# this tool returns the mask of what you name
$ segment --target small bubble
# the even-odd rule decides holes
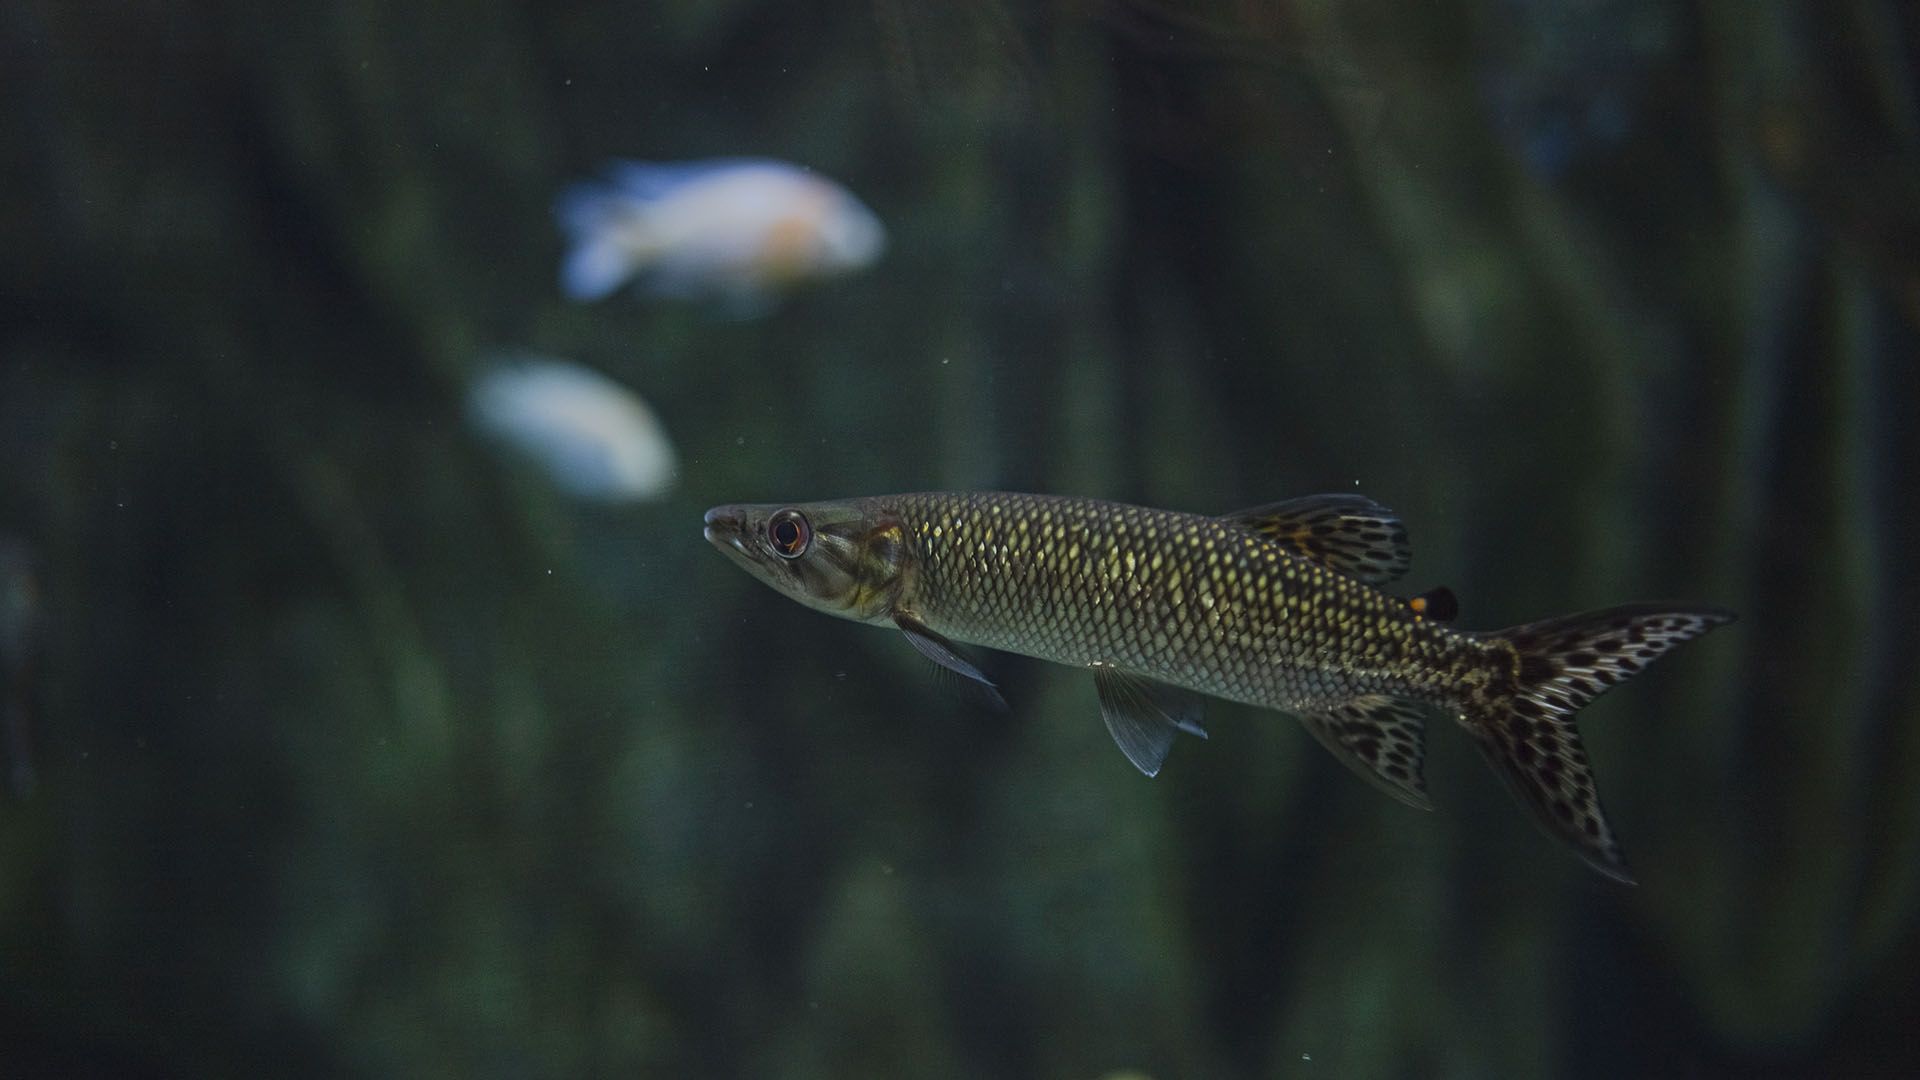
[[[746,442],[744,435],[736,437],[735,442],[736,446],[744,446]]]
[[[108,446],[111,451],[116,451],[119,447],[117,440],[109,440]]]

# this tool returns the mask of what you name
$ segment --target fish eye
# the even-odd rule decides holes
[[[776,554],[786,559],[795,559],[804,554],[810,545],[813,533],[810,524],[800,511],[793,509],[783,509],[770,516],[767,527],[767,537]]]

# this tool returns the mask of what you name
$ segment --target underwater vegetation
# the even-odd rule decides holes
[[[1491,126],[1519,160],[1541,177],[1559,180],[1584,163],[1603,162],[1629,139],[1657,123],[1662,110],[1662,75],[1683,67],[1688,58],[1675,53],[1685,46],[1685,7],[1662,0],[1575,0],[1547,4],[1534,0],[1507,0],[1486,5],[1486,15],[1478,24],[1482,100]]]
[[[3,772],[5,791],[21,799],[32,793],[35,779],[31,714],[41,618],[38,603],[38,586],[32,552],[16,538],[0,535],[0,768]]]
[[[0,659],[5,767],[32,769],[0,799],[0,1071],[9,1076],[277,1075],[833,1077],[1883,1075],[1913,1071],[1920,1000],[1920,497],[1912,403],[1920,398],[1920,117],[1912,11],[1878,0],[1689,3],[908,3],[81,5],[25,0],[0,12],[0,533],[30,557],[30,649]],[[1453,589],[1463,627],[1501,627],[1626,600],[1725,605],[1741,618],[1581,711],[1581,732],[1639,886],[1618,887],[1539,839],[1464,739],[1432,739],[1423,765],[1437,812],[1419,816],[1352,781],[1298,725],[1224,701],[1151,784],[1113,746],[1088,679],[1051,665],[995,656],[990,675],[1016,709],[997,715],[937,693],[914,649],[780,600],[712,553],[692,524],[713,504],[917,490],[1051,492],[1205,514],[1311,491],[1367,493],[1418,525],[1409,581]],[[589,176],[618,196],[616,161],[738,160],[806,163],[884,221],[884,256],[857,272],[663,298],[644,267],[585,303],[555,282],[581,235],[556,229],[556,200]],[[504,353],[565,359],[638,394],[672,440],[675,483],[644,501],[584,500],[469,410]]]

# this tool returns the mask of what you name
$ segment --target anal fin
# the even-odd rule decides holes
[[[1324,746],[1361,777],[1400,802],[1421,810],[1432,810],[1423,778],[1425,712],[1414,702],[1383,696],[1364,696],[1300,717],[1308,731]]]
[[[1199,722],[1203,704],[1197,694],[1154,682],[1106,665],[1094,665],[1095,683],[1104,721],[1113,739],[1130,762],[1146,776],[1156,776],[1180,731],[1206,739],[1206,732]]]

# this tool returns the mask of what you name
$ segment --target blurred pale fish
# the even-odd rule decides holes
[[[35,776],[31,743],[30,717],[40,626],[39,591],[32,553],[24,542],[0,535],[0,761],[6,765],[5,786],[14,796],[24,798],[34,788]]]
[[[630,390],[602,374],[572,362],[532,355],[499,359],[472,383],[468,396],[469,417],[481,430],[505,443],[541,467],[557,488],[574,497],[611,502],[646,500],[664,495],[677,479],[677,456],[662,425],[649,407]]]
[[[763,159],[719,159],[671,164],[624,162],[610,166],[605,180],[576,185],[559,197],[555,214],[571,245],[560,272],[564,294],[578,302],[602,299],[630,281],[645,294],[674,298],[723,300],[743,315],[764,312],[781,290],[802,280],[845,274],[871,265],[885,248],[885,230],[873,212],[842,186],[802,167]]]

